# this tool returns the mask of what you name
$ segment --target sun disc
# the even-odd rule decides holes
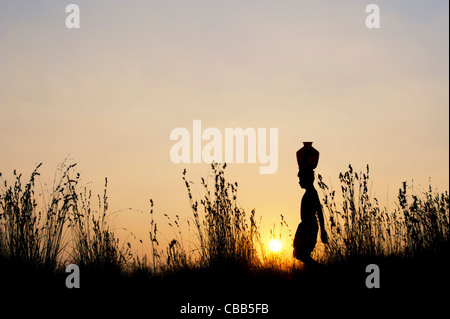
[[[275,239],[272,239],[269,244],[269,247],[271,251],[277,253],[281,250],[282,246],[282,244],[279,240]]]

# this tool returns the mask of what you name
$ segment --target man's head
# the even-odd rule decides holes
[[[313,183],[315,179],[314,172],[313,170],[307,169],[300,169],[298,175],[299,179],[299,183],[301,187],[305,189],[309,187],[313,187]]]

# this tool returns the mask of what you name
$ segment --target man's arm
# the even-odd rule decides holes
[[[316,201],[317,205],[317,211],[316,209],[318,219],[319,221],[321,236],[321,241],[325,244],[329,243],[328,242],[328,237],[325,229],[324,222],[324,218],[321,204],[318,195]]]

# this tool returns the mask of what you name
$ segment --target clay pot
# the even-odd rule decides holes
[[[312,170],[316,168],[318,163],[319,157],[319,153],[316,149],[312,147],[312,142],[303,142],[304,146],[296,152],[297,161],[298,163],[299,169],[308,169]]]

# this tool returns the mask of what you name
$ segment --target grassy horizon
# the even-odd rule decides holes
[[[165,247],[160,242],[159,221],[155,220],[152,199],[149,208],[150,222],[148,226],[151,250],[142,256],[133,254],[130,242],[120,242],[108,221],[107,178],[103,194],[95,198],[89,189],[79,187],[80,174],[75,171],[76,164],[62,163],[58,169],[53,187],[42,205],[37,204],[36,181],[40,164],[35,169],[27,182],[23,184],[21,175],[14,171],[14,184],[3,181],[0,193],[0,265],[3,277],[19,278],[25,272],[45,278],[54,278],[56,287],[64,287],[62,279],[65,265],[72,263],[77,264],[85,276],[84,285],[94,287],[110,280],[140,285],[156,280],[169,281],[179,277],[212,278],[247,278],[253,286],[258,287],[262,281],[278,282],[290,285],[301,277],[303,283],[316,273],[306,271],[300,262],[293,262],[289,246],[282,255],[271,252],[261,238],[257,214],[253,209],[249,214],[237,205],[238,182],[228,182],[225,177],[226,164],[211,164],[212,184],[201,178],[202,193],[195,199],[184,169],[182,176],[190,202],[192,217],[186,221],[197,239],[193,249],[188,249],[183,236],[178,215],[169,221],[175,234]],[[352,270],[371,261],[401,265],[413,260],[446,262],[449,236],[449,193],[436,193],[430,185],[427,191],[417,194],[411,192],[405,181],[399,190],[397,208],[390,212],[379,206],[376,198],[372,198],[368,190],[369,180],[369,166],[365,172],[356,173],[350,165],[347,171],[339,175],[342,197],[339,203],[335,192],[323,182],[323,178],[319,175],[317,181],[330,243],[315,250],[312,255],[326,266],[319,273],[331,273],[344,266]],[[274,227],[271,238],[281,237],[283,231],[276,232]],[[281,215],[281,227],[289,228]]]

